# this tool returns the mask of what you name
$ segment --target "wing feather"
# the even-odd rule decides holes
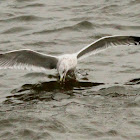
[[[53,56],[49,55],[41,54],[43,53],[38,53],[38,52],[26,49],[22,50],[19,50],[11,51],[1,54],[0,55],[0,69],[24,69],[36,71],[45,71],[47,69],[52,69],[57,67],[58,57]]]
[[[140,37],[132,36],[106,36],[108,37],[104,37],[90,44],[81,50],[77,53],[77,57],[78,59],[82,59],[94,54],[98,53],[106,49],[106,48],[110,48],[111,46],[122,45],[129,45],[133,44],[136,45],[140,44]]]

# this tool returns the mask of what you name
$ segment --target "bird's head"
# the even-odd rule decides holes
[[[58,71],[60,76],[60,81],[61,83],[63,81],[64,83],[66,75],[68,71],[67,67],[66,66],[66,65],[61,64],[59,67]]]
[[[60,75],[60,82],[65,81],[66,74],[67,74],[66,70],[64,70],[59,73]]]

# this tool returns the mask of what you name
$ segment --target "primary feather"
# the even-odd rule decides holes
[[[8,69],[6,68],[15,69],[24,69],[36,71],[45,71],[47,69],[52,69],[57,67],[58,58],[53,56],[47,55],[30,50],[26,49],[22,50],[19,50],[11,51],[1,54],[0,55],[0,69]]]
[[[77,53],[77,58],[81,60],[82,59],[94,54],[98,53],[112,46],[121,45],[128,45],[126,44],[130,45],[133,44],[135,45],[140,44],[140,37],[132,36],[106,36],[108,37],[103,37],[96,41],[90,44],[81,50]]]

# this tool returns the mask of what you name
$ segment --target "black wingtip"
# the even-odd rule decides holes
[[[134,41],[135,46],[136,45],[140,44],[140,37],[134,36],[130,36]]]

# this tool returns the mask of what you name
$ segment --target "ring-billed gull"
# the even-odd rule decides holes
[[[44,71],[47,69],[57,69],[58,72],[60,76],[60,81],[65,81],[65,78],[68,71],[73,71],[75,70],[77,65],[77,61],[87,57],[88,56],[98,53],[112,46],[121,45],[136,45],[140,44],[140,37],[134,36],[107,36],[99,39],[90,44],[81,50],[75,53],[71,54],[66,54],[58,56],[55,56],[43,54],[38,52],[27,49],[17,50],[11,51],[1,54],[0,55],[0,69],[5,69],[9,68],[14,69],[25,69],[29,70],[38,71],[39,72]]]

